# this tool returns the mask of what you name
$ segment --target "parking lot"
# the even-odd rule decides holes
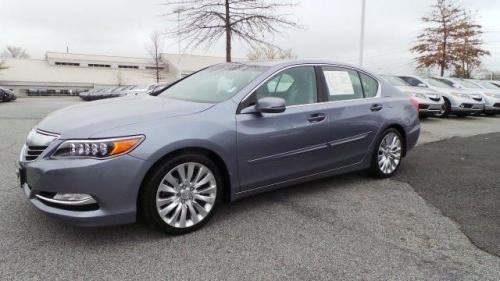
[[[192,234],[172,237],[138,224],[103,228],[79,228],[64,224],[40,214],[30,206],[19,188],[15,172],[15,163],[28,131],[42,118],[55,109],[81,102],[78,98],[21,98],[14,102],[0,105],[0,279],[33,280],[145,279],[184,280],[204,279],[209,280],[372,280],[497,280],[500,275],[500,176],[500,117],[430,118],[422,122],[422,132],[418,147],[407,157],[395,179],[375,180],[358,173],[327,179],[262,194],[223,206],[207,226]]]

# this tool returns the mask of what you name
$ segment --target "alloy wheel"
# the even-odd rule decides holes
[[[395,132],[391,132],[386,134],[381,142],[379,146],[378,153],[378,166],[381,172],[385,174],[390,174],[394,172],[397,168],[400,163],[402,154],[401,155],[402,149],[402,143],[400,138]]]
[[[211,170],[201,163],[190,162],[179,165],[170,170],[164,177],[160,183],[156,195],[156,205],[159,216],[169,225],[176,228],[185,228],[190,227],[199,223],[209,214],[215,203],[217,194],[217,182]]]

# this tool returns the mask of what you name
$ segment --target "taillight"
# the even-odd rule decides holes
[[[419,109],[419,102],[416,100],[412,98],[411,101],[412,106],[418,111]]]

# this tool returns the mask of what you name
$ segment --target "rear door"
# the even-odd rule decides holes
[[[330,123],[328,138],[329,149],[327,158],[331,159],[331,168],[341,168],[359,163],[367,156],[370,146],[383,123],[383,119],[382,114],[384,110],[384,104],[381,102],[379,84],[377,80],[370,76],[352,69],[333,66],[325,66],[321,68],[321,77],[324,82],[323,85],[325,94],[324,99],[328,102],[329,106],[326,112]]]

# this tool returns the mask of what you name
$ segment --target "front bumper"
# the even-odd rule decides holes
[[[443,109],[444,104],[442,103],[420,103],[419,106],[419,115],[422,116],[433,116],[441,112]]]
[[[452,105],[451,112],[456,113],[475,113],[484,111],[485,105],[484,107],[484,103],[467,102],[463,102],[465,103],[462,103],[457,106],[453,106]]]
[[[123,155],[115,158],[104,160],[87,159],[75,160],[64,160],[40,159],[32,162],[20,161],[19,165],[23,175],[22,188],[30,203],[41,212],[69,223],[81,226],[102,226],[132,223],[136,221],[137,197],[145,171],[145,161],[128,155]],[[55,193],[82,193],[91,195],[95,200],[95,204],[89,208],[73,208],[59,204],[55,204],[41,199]]]

